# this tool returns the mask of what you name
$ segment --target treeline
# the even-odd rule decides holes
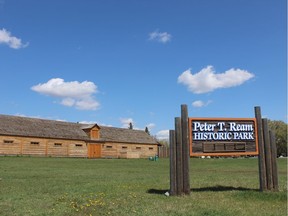
[[[277,150],[277,156],[283,156],[287,157],[287,123],[286,123],[282,121],[268,120],[268,125],[270,129],[270,130],[274,131],[275,135]]]

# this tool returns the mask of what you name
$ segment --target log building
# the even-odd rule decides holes
[[[0,115],[0,155],[23,155],[40,156],[63,157],[76,157],[99,158],[144,158],[154,156],[158,154],[158,142],[144,131],[103,126],[95,124],[85,124],[32,118],[4,115]]]

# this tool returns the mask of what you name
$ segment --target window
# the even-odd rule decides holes
[[[75,144],[76,147],[82,147],[84,145],[80,144]]]
[[[149,147],[149,150],[154,150],[154,148],[153,147]]]
[[[39,145],[39,142],[37,142],[31,141],[30,144],[35,145]]]
[[[59,147],[63,146],[62,145],[62,143],[54,143],[54,146]]]
[[[136,150],[141,150],[141,147],[136,147]]]
[[[15,141],[11,140],[4,140],[4,143],[7,144],[11,144]]]
[[[106,146],[106,148],[110,148],[111,150],[112,146]]]
[[[127,149],[127,146],[122,146],[122,149]]]

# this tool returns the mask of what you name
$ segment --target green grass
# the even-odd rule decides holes
[[[4,157],[0,157],[0,215],[68,215],[160,215],[212,215],[226,216],[235,215],[287,215],[287,159],[278,159],[279,181],[279,192],[259,192],[258,159],[190,159],[190,174],[191,196],[167,197],[163,194],[169,190],[169,159],[161,159],[155,162],[143,159],[100,159],[96,160],[65,158]]]

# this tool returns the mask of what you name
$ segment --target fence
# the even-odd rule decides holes
[[[169,146],[167,146],[161,145],[163,146],[158,146],[158,156],[161,158],[168,158],[170,154],[169,153]]]

